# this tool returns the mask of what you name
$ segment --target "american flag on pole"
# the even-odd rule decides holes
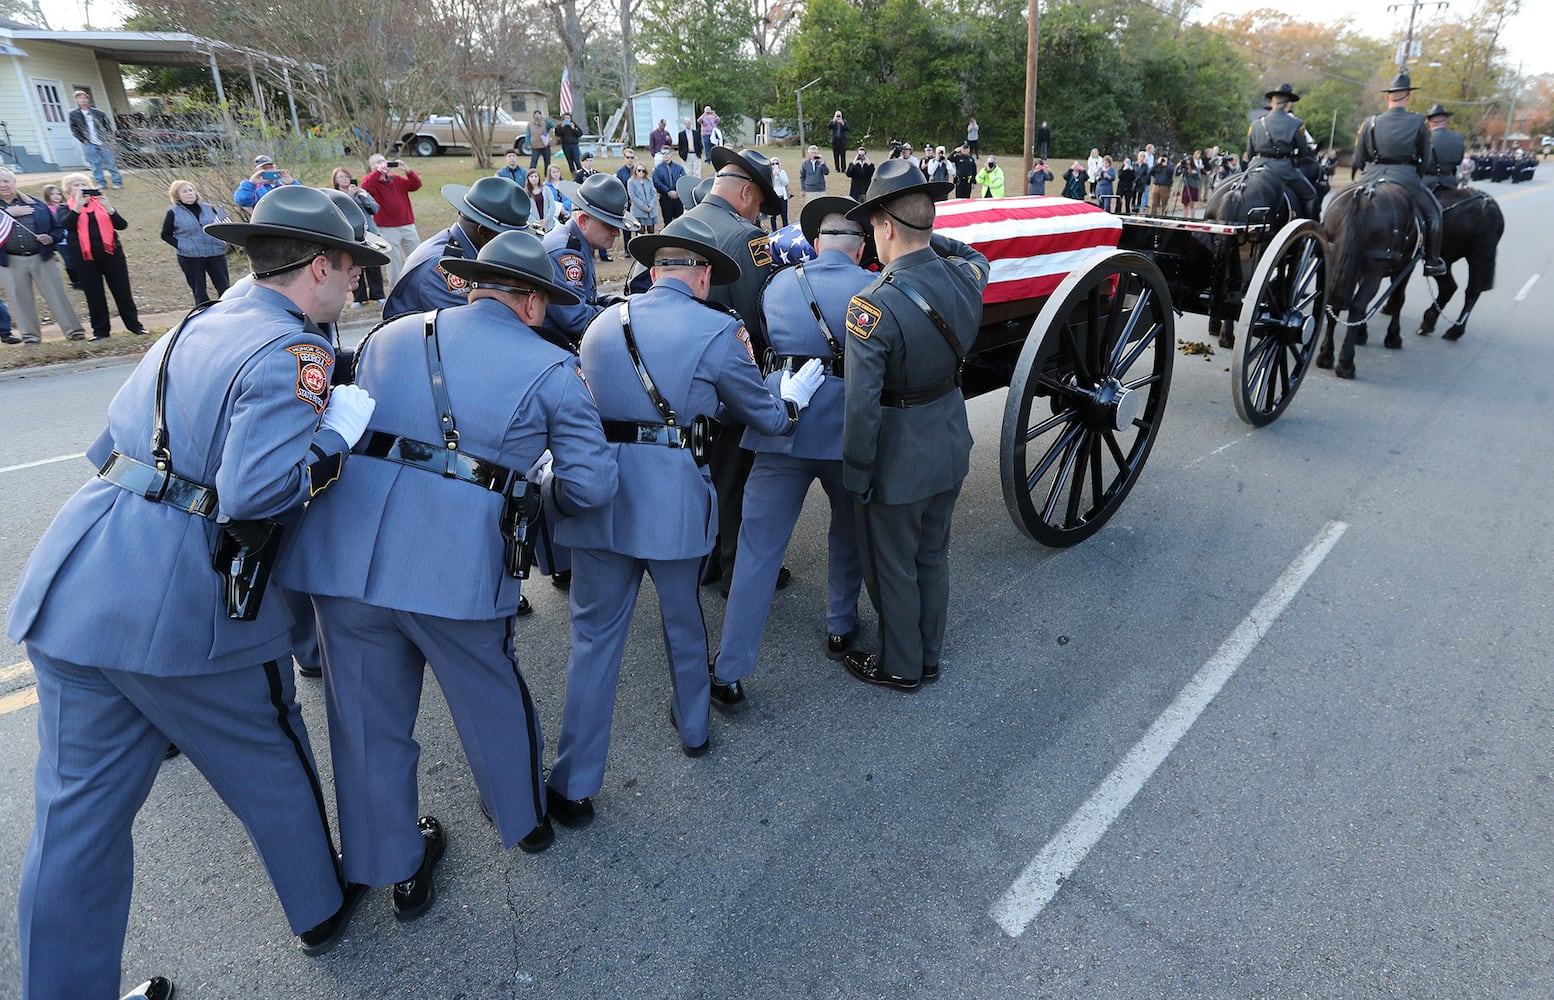
[[[573,100],[569,77],[569,68],[564,68],[560,83],[559,100],[559,108],[562,115],[573,113]]]
[[[0,212],[0,248],[3,248],[8,241],[13,232],[16,223],[10,213]]]

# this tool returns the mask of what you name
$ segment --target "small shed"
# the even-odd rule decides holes
[[[516,85],[507,91],[507,109],[514,117],[526,122],[530,119],[534,111],[538,110],[546,118],[550,116],[549,95],[547,91],[528,85]]]
[[[670,133],[677,136],[686,118],[690,118],[694,123],[702,109],[692,101],[675,95],[668,87],[656,87],[631,95],[633,117],[636,139],[639,146],[647,147],[648,138],[660,119],[666,120]],[[756,120],[744,115],[732,115],[721,112],[726,141],[730,143],[744,143],[756,135]]]

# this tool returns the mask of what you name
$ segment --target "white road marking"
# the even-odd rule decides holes
[[[1258,433],[1255,431],[1245,433],[1239,438],[1230,441],[1208,453],[1197,458],[1188,463],[1184,468],[1188,468],[1217,455],[1238,443],[1245,440],[1253,434]]]
[[[1085,803],[1081,805],[988,912],[1009,937],[1021,936],[1082,862],[1256,646],[1328,554],[1348,527],[1343,521],[1328,522],[1316,537],[1274,583],[1254,608],[1195,675]]]
[[[1520,302],[1525,300],[1530,290],[1539,279],[1540,274],[1534,274],[1525,283],[1515,297],[1515,302]]]
[[[0,467],[0,474],[13,472],[50,464],[74,460],[86,457],[84,453],[73,453],[75,454],[62,455],[4,467]]]

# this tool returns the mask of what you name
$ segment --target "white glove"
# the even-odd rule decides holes
[[[780,385],[780,396],[783,400],[791,402],[800,410],[805,408],[826,377],[820,360],[812,358],[796,372],[783,372]]]
[[[553,478],[553,456],[547,448],[526,473],[526,479],[538,487],[543,491],[547,488]]]
[[[367,391],[355,385],[334,386],[322,417],[321,429],[335,431],[343,438],[348,448],[354,447],[365,431],[376,404]]]

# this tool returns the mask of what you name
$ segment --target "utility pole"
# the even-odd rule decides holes
[[[1502,140],[1502,149],[1509,148],[1509,137],[1514,126],[1514,121],[1516,101],[1519,94],[1521,73],[1523,64],[1519,62],[1518,69],[1515,79],[1514,88],[1511,94],[1506,122]]]
[[[1418,10],[1422,7],[1433,6],[1439,11],[1448,7],[1449,3],[1444,0],[1410,0],[1410,2],[1390,4],[1387,9],[1390,13],[1408,7],[1410,16],[1406,42],[1400,53],[1399,64],[1399,73],[1408,73],[1408,59],[1412,55],[1415,21]]]
[[[1023,194],[1026,189],[1025,185],[1034,167],[1034,151],[1036,139],[1037,66],[1039,33],[1038,0],[1028,0],[1028,20],[1026,78],[1026,94],[1024,124],[1023,170],[1018,190]]]
[[[797,111],[800,141],[799,145],[801,156],[807,148],[805,136],[804,118],[802,108],[802,91],[820,82],[822,78],[817,78],[800,87],[795,91],[797,100]]]

